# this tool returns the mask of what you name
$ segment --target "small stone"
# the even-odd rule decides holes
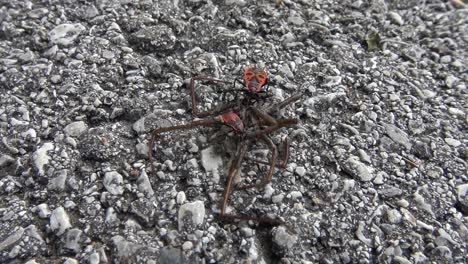
[[[409,206],[409,202],[408,201],[404,199],[401,199],[397,201],[396,204],[401,207],[404,207],[405,208]]]
[[[62,79],[60,75],[52,75],[50,79],[53,84],[57,84],[61,82]]]
[[[176,197],[176,201],[178,204],[182,204],[186,201],[186,197],[185,192],[181,191],[179,192],[178,192]]]
[[[254,233],[253,229],[252,229],[248,227],[242,227],[241,229],[241,233],[242,233],[244,237],[249,238],[253,236],[254,234]]]
[[[355,180],[351,179],[345,179],[343,183],[343,192],[349,191],[354,189],[355,185]]]
[[[55,176],[54,178],[50,179],[47,188],[50,190],[61,192],[65,190],[65,186],[68,173],[68,170],[60,170]]]
[[[193,243],[191,241],[187,241],[183,243],[182,248],[185,252],[186,251],[189,250],[193,248]]]
[[[378,172],[374,180],[373,181],[374,184],[378,185],[382,185],[384,182],[384,178],[388,177],[386,176],[388,175],[384,172]]]
[[[134,124],[132,126],[133,130],[139,134],[140,134],[148,132],[147,129],[149,130],[149,128],[145,126],[145,120],[149,117],[143,117],[134,122]]]
[[[401,195],[403,192],[402,190],[396,187],[390,186],[383,186],[382,189],[378,190],[378,192],[379,194],[388,198],[390,198]]]
[[[344,169],[350,174],[361,181],[366,182],[371,181],[374,177],[373,173],[373,169],[367,166],[359,160],[359,158],[355,156],[351,156],[351,157],[347,159],[344,165]]]
[[[108,192],[114,195],[119,195],[123,194],[124,191],[123,186],[123,177],[119,173],[115,171],[110,171],[112,172],[106,172],[104,176],[103,183],[104,186]]]
[[[452,60],[451,56],[449,55],[445,55],[446,56],[442,56],[440,59],[440,63],[447,64],[449,64]]]
[[[429,99],[434,98],[437,94],[437,92],[427,89],[423,89],[425,90],[421,90],[421,97],[423,97],[423,99]]]
[[[220,173],[223,169],[223,161],[220,155],[218,155],[215,151],[213,146],[211,146],[201,151],[201,163],[206,172],[211,172],[213,179],[213,183],[218,183],[220,180]]]
[[[292,23],[290,24],[297,26],[302,26],[305,22],[305,20],[297,14],[293,15],[292,15],[288,17],[288,23]]]
[[[394,12],[389,12],[389,16],[392,22],[397,25],[401,26],[404,25],[404,21],[400,15],[398,13]]]
[[[64,129],[64,132],[68,135],[73,137],[77,137],[87,131],[87,126],[84,121],[77,121],[67,125]]]
[[[400,222],[402,218],[402,216],[400,212],[398,210],[394,209],[391,209],[386,212],[387,218],[387,220],[392,224],[396,224]]]
[[[91,264],[99,264],[100,262],[100,257],[98,253],[96,252],[94,252],[90,254],[88,259],[88,263]]]
[[[159,258],[157,263],[162,264],[180,264],[187,263],[184,257],[182,250],[175,248],[169,247],[165,247],[160,250]]]
[[[287,196],[290,196],[290,198],[296,200],[294,199],[298,199],[302,198],[302,193],[298,191],[293,191]]]
[[[462,109],[454,108],[456,107],[450,107],[448,110],[449,113],[453,115],[462,117],[466,114],[465,113]]]
[[[411,264],[412,262],[405,258],[401,256],[395,256],[393,260],[395,262],[393,263],[400,264]]]
[[[283,226],[279,226],[279,227],[274,228],[272,232],[273,240],[273,246],[278,256],[283,256],[293,248],[298,239],[298,235],[292,234]]]
[[[68,229],[66,236],[65,237],[65,247],[75,253],[81,252],[80,251],[80,240],[83,232],[79,229],[78,228]]]
[[[438,246],[431,251],[432,255],[440,261],[439,263],[453,263],[452,252],[447,246]]]
[[[53,44],[57,44],[65,46],[68,46],[72,44],[77,39],[81,32],[85,30],[84,26],[78,23],[76,24],[62,24],[57,26],[48,33],[49,39]]]
[[[128,38],[129,42],[133,45],[147,51],[159,52],[171,50],[174,46],[176,42],[176,38],[171,27],[161,24],[152,26],[144,27],[140,29],[136,32],[131,34]]]
[[[342,77],[340,76],[328,76],[327,78],[326,76],[325,83],[322,85],[325,87],[334,87],[340,85],[342,81]]]
[[[281,204],[284,198],[284,195],[282,194],[277,194],[279,195],[272,196],[272,202],[276,204]]]
[[[400,144],[404,146],[407,149],[411,149],[412,144],[411,143],[409,139],[407,134],[405,132],[394,125],[385,123],[383,123],[384,128],[385,127],[387,135],[395,142]]]
[[[364,236],[363,231],[364,231],[365,223],[366,222],[361,221],[360,220],[359,225],[356,231],[356,236],[359,240],[365,244],[370,247],[372,246],[372,240]]]
[[[0,168],[2,168],[14,163],[15,161],[15,159],[10,156],[6,154],[4,154],[0,156]]]
[[[295,172],[297,175],[302,177],[303,176],[306,174],[306,169],[304,167],[300,166],[299,166],[295,168]]]
[[[190,220],[192,225],[196,227],[202,224],[203,224],[205,213],[205,209],[203,201],[195,201],[195,202],[183,204],[179,209],[178,216],[178,222],[179,230],[183,229],[185,225],[185,219],[188,217]]]
[[[73,258],[69,258],[67,257],[63,263],[64,264],[77,264],[79,263],[78,260],[77,260]]]
[[[140,157],[146,158],[148,157],[148,153],[149,149],[147,144],[143,143],[138,143],[135,148],[136,148],[137,152]]]
[[[104,50],[102,53],[103,58],[107,59],[108,60],[113,59],[115,55],[113,51],[108,50]]]
[[[202,165],[206,172],[207,171],[212,171],[216,169],[217,169],[223,165],[222,158],[218,155],[215,152],[214,147],[210,147],[202,150],[201,153],[201,161]]]
[[[193,170],[197,170],[199,167],[198,162],[196,158],[193,158],[187,161],[187,168]]]
[[[459,141],[455,139],[451,138],[445,138],[445,142],[451,146],[456,147],[460,146],[462,143]]]
[[[457,78],[452,75],[448,75],[445,79],[445,83],[448,88],[454,88],[457,82],[458,82],[458,78]]]
[[[42,145],[39,149],[35,151],[32,157],[33,163],[35,167],[37,172],[39,176],[44,176],[44,166],[48,164],[49,162],[50,156],[48,156],[47,152],[53,150],[54,148],[54,144],[50,142],[47,142]]]
[[[17,227],[19,228],[15,228],[15,230],[10,230],[13,231],[11,234],[2,241],[0,243],[0,252],[2,252],[7,248],[17,243],[22,238],[25,231],[25,229],[21,227]]]
[[[68,215],[63,207],[59,207],[53,211],[52,212],[51,217],[50,215],[49,223],[51,230],[55,232],[57,236],[61,236],[68,229],[72,227],[70,220]]]
[[[414,200],[418,206],[416,207],[419,209],[421,209],[427,212],[432,215],[434,215],[431,204],[425,201],[424,197],[416,191],[413,195]]]
[[[146,172],[147,171],[143,169],[140,174],[139,178],[137,180],[138,190],[142,193],[148,198],[152,197],[154,195],[154,191],[151,185],[151,183],[148,176]]]
[[[269,199],[273,194],[275,190],[272,188],[271,184],[266,184],[268,185],[265,185],[263,192],[263,199]]]
[[[415,264],[418,264],[427,263],[427,257],[423,254],[425,253],[420,252],[416,252],[411,255],[411,256]]]
[[[48,14],[49,12],[50,11],[46,8],[36,8],[38,9],[34,9],[29,12],[28,15],[30,18],[37,19],[42,17]]]
[[[47,204],[43,203],[34,207],[32,210],[35,213],[41,218],[48,218],[51,214],[51,212]]]
[[[198,145],[191,142],[189,143],[190,145],[190,149],[188,151],[191,153],[196,153],[200,150],[199,149]]]
[[[118,224],[119,220],[117,214],[113,208],[112,207],[108,207],[110,208],[107,208],[106,213],[105,222],[111,226],[114,226]]]

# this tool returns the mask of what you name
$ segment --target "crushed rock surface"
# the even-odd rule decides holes
[[[25,1],[13,0],[0,3],[0,263],[396,263],[466,263],[468,237],[467,132],[467,11],[452,1],[329,0],[233,1],[191,0]],[[227,213],[279,219],[281,224],[276,226],[250,221],[231,221],[219,217],[226,172],[236,144],[227,128],[202,127],[165,133],[156,138],[153,153],[154,172],[148,158],[148,143],[153,129],[191,122],[193,118],[188,83],[193,76],[210,76],[231,82],[242,77],[243,70],[250,64],[266,69],[269,77],[269,99],[252,103],[256,107],[265,109],[297,93],[303,93],[302,99],[277,113],[276,118],[298,118],[300,123],[269,134],[283,158],[283,140],[290,138],[289,159],[284,169],[276,169],[271,183],[262,188],[241,189],[233,191],[226,209]],[[252,143],[235,182],[241,185],[255,184],[268,168],[251,160],[269,158],[268,146],[259,141]],[[197,82],[198,108],[207,110],[237,98],[230,85]]]

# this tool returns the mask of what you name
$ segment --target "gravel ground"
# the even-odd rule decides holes
[[[467,10],[452,2],[437,0],[370,0],[266,0],[262,1],[222,0],[101,0],[89,1],[55,0],[13,1],[0,0],[0,7],[0,212],[0,263],[426,263],[466,263],[468,233],[466,224],[468,208],[467,155]],[[228,221],[217,216],[224,186],[225,171],[234,142],[228,132],[213,127],[167,133],[158,138],[154,150],[156,171],[152,172],[147,156],[150,131],[154,128],[193,121],[187,87],[191,76],[204,75],[231,81],[239,79],[247,65],[256,65],[268,71],[271,97],[255,104],[266,107],[297,93],[303,93],[302,99],[278,113],[278,117],[299,118],[299,124],[270,133],[277,146],[288,136],[291,143],[289,161],[285,170],[275,170],[272,183],[260,189],[238,190],[232,194],[227,210],[233,213],[280,219],[285,223],[277,226],[247,221]],[[220,96],[215,89],[232,89],[230,85],[200,83],[197,87],[203,109],[234,99],[232,95]],[[246,162],[241,171],[243,183],[254,182],[263,167]],[[268,153],[266,146],[256,142],[248,155],[266,158]]]

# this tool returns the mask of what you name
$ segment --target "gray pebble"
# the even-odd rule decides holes
[[[291,234],[284,226],[280,226],[273,229],[272,232],[274,247],[277,252],[274,254],[281,256],[285,254],[291,250],[294,246],[296,243],[298,239],[297,235],[293,234]]]
[[[151,183],[146,172],[147,171],[143,169],[140,174],[139,178],[137,179],[138,189],[141,193],[145,194],[146,197],[149,198],[153,196],[154,195],[154,191],[151,185]]]
[[[77,39],[81,32],[85,30],[84,26],[78,23],[76,24],[62,24],[57,26],[48,33],[49,38],[52,43],[54,44],[58,44],[64,46],[70,46]]]
[[[390,186],[383,186],[383,188],[378,191],[379,194],[385,197],[390,198],[401,195],[403,192],[402,190],[396,187]]]
[[[77,137],[87,131],[87,126],[84,121],[77,121],[67,125],[64,129],[64,132],[68,135],[73,137]]]
[[[54,149],[54,144],[49,142],[48,142],[46,143],[45,143],[37,150],[34,153],[32,157],[33,163],[35,167],[37,172],[40,176],[44,176],[45,173],[44,166],[48,164],[50,159],[50,155],[49,157],[48,152]]]
[[[65,233],[66,230],[72,227],[71,223],[68,215],[63,207],[58,207],[57,209],[53,210],[49,220],[49,225],[52,231],[54,231],[57,236],[60,236]]]
[[[64,247],[70,250],[75,253],[76,253],[80,252],[81,248],[80,244],[81,242],[83,232],[79,229],[77,228],[73,228],[68,230],[65,236],[65,243]]]
[[[189,224],[196,227],[196,226],[202,225],[204,220],[205,214],[205,207],[203,201],[195,201],[193,202],[184,204],[180,206],[178,213],[178,224],[179,230],[183,230],[184,229],[187,219],[187,217],[190,222]]]
[[[2,154],[0,157],[0,168],[2,168],[14,163],[15,161],[15,159],[10,156],[6,154]]]
[[[123,177],[116,171],[112,171],[110,172],[106,172],[103,179],[103,184],[107,191],[112,194],[115,195],[119,195],[123,194],[124,191],[123,186]]]
[[[391,18],[392,22],[399,26],[400,26],[404,25],[404,21],[400,15],[398,13],[394,12],[389,12],[389,17]]]
[[[371,181],[374,177],[373,173],[373,169],[367,166],[359,160],[359,158],[355,156],[351,156],[351,157],[347,159],[344,165],[344,169],[354,177],[359,180],[364,182]]]
[[[303,176],[306,174],[306,169],[304,167],[300,166],[299,166],[295,168],[295,172],[297,175],[302,177]]]
[[[165,247],[161,249],[160,254],[158,259],[158,263],[163,264],[182,264],[186,263],[186,261],[183,254],[181,250],[177,248],[167,247]]]

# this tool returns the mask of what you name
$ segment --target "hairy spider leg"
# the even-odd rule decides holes
[[[210,81],[216,83],[223,83],[227,84],[230,82],[226,81],[212,78],[200,76],[196,76],[198,77],[193,77],[190,81],[189,87],[192,105],[192,112],[194,116],[199,117],[205,117],[223,112],[233,107],[238,104],[233,103],[222,105],[216,109],[210,110],[203,112],[199,112],[198,110],[196,97],[195,90],[195,81],[199,80]]]
[[[201,126],[210,126],[218,124],[220,124],[220,120],[215,118],[213,119],[199,120],[191,122],[191,123],[173,126],[167,127],[158,128],[153,131],[151,138],[148,144],[148,158],[150,162],[151,166],[152,173],[156,172],[155,171],[152,153],[155,141],[157,136],[162,133],[177,130],[181,130],[190,129]]]
[[[233,181],[235,177],[239,172],[243,160],[246,154],[248,147],[250,144],[244,140],[242,140],[239,145],[239,147],[236,152],[236,156],[231,160],[231,165],[229,169],[224,190],[222,203],[221,204],[220,213],[219,215],[224,218],[232,219],[236,219],[249,221],[250,220],[258,222],[267,223],[272,225],[276,225],[283,224],[283,222],[279,220],[265,217],[257,217],[244,215],[232,214],[227,214],[225,213],[228,203],[230,196],[234,190]]]
[[[286,99],[281,102],[269,107],[268,111],[266,111],[267,113],[272,114],[282,109],[288,105],[293,103],[299,100],[303,95],[302,93],[298,93]]]

